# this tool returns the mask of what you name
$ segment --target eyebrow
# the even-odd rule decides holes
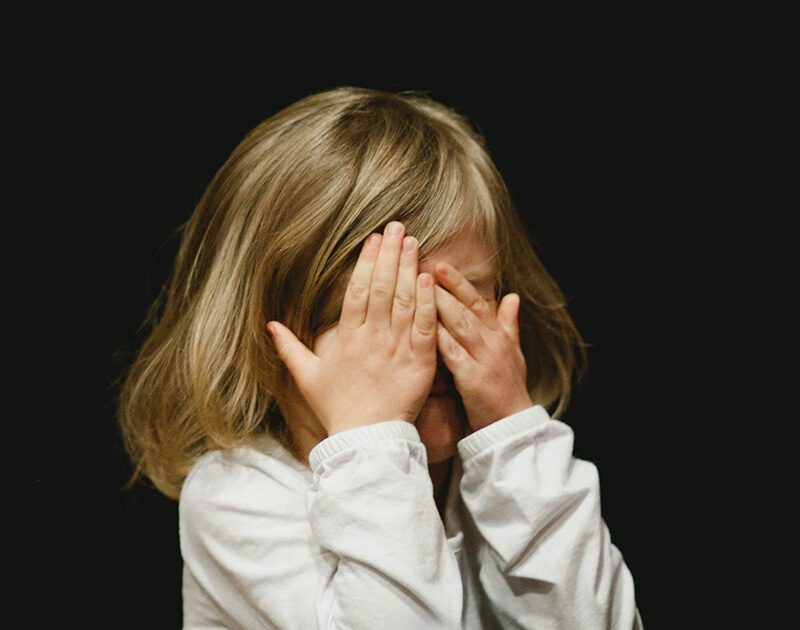
[[[491,272],[469,272],[462,275],[472,283],[482,283],[491,281],[495,279],[494,276]]]

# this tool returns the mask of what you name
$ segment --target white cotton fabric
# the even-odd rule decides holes
[[[569,426],[553,418],[538,404],[500,420],[459,440],[447,495],[444,523],[436,509],[424,446],[414,425],[404,421],[389,421],[340,432],[321,441],[309,454],[310,469],[297,461],[273,438],[264,435],[250,446],[205,454],[195,463],[183,486],[179,505],[185,628],[378,629],[444,628],[638,629],[643,627],[636,607],[633,579],[601,516],[597,467],[572,456],[573,434]]]

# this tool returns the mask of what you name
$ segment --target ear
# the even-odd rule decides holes
[[[515,293],[509,293],[503,297],[497,309],[497,320],[512,340],[519,346],[519,331],[518,320],[520,301],[519,295]]]

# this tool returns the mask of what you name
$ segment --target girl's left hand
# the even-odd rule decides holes
[[[503,418],[533,406],[526,384],[526,362],[520,347],[518,320],[519,297],[515,292],[505,295],[495,311],[494,302],[488,303],[462,274],[451,265],[442,261],[435,266],[435,275],[448,290],[435,286],[436,305],[441,320],[437,325],[437,344],[445,365],[452,374],[457,389],[462,399],[470,426],[474,432]]]

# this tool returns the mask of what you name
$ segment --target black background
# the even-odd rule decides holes
[[[259,122],[303,96],[340,85],[419,90],[467,115],[482,130],[542,261],[566,293],[576,326],[590,344],[588,377],[562,418],[576,430],[575,454],[598,465],[604,518],[633,575],[645,627],[675,627],[691,608],[698,620],[712,613],[710,580],[719,530],[713,513],[726,501],[724,472],[709,463],[708,454],[726,446],[719,424],[737,422],[724,406],[736,367],[724,352],[737,327],[731,315],[731,285],[755,280],[740,258],[730,256],[728,245],[739,226],[731,204],[746,193],[733,166],[754,123],[742,123],[742,98],[752,89],[741,73],[748,60],[741,46],[714,48],[694,31],[668,32],[623,28],[584,39],[593,29],[568,24],[545,44],[497,38],[493,58],[467,44],[437,51],[396,39],[418,54],[376,55],[370,46],[351,43],[347,53],[332,45],[306,58],[298,51],[306,45],[256,46],[241,51],[223,46],[210,29],[199,34],[174,22],[162,32],[81,31],[50,51],[45,72],[23,76],[22,130],[30,138],[18,158],[29,172],[50,174],[25,190],[32,201],[21,213],[32,239],[18,238],[28,255],[16,258],[30,274],[13,286],[25,321],[33,329],[17,372],[38,375],[45,356],[47,387],[38,386],[24,399],[44,420],[30,423],[24,496],[33,516],[18,523],[34,543],[33,561],[23,574],[25,588],[49,595],[28,614],[59,612],[92,627],[179,627],[181,615],[177,504],[142,485],[130,492],[120,490],[130,471],[114,420],[116,383],[144,337],[138,329],[167,274],[178,245],[176,230],[190,215],[205,186],[244,134]]]

